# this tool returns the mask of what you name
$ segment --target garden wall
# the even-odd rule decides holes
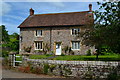
[[[28,59],[26,58],[23,63],[25,64],[23,65],[28,64],[33,68],[37,68],[36,67],[43,69],[44,73],[46,74],[60,76],[72,77],[83,78],[90,78],[94,79],[101,78],[107,78],[109,76],[120,75],[120,62],[118,61],[105,61],[107,62],[103,61],[66,61],[52,60],[48,60],[32,59]]]

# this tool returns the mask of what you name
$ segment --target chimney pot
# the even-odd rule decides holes
[[[33,15],[34,15],[34,11],[31,7],[30,9],[30,16]]]
[[[89,4],[89,11],[92,11],[92,4]]]

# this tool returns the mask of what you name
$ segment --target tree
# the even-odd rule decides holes
[[[97,57],[96,57],[98,60],[98,55],[101,54],[102,47],[107,46],[108,49],[113,51],[115,53],[120,53],[120,1],[118,2],[111,2],[99,3],[98,1],[98,5],[100,5],[100,6],[99,10],[97,10],[94,12],[93,13],[95,14],[96,18],[95,17],[95,22],[94,26],[90,27],[92,28],[85,31],[85,32],[81,34],[80,32],[81,37],[83,37],[82,39],[82,43],[87,45],[91,45],[92,47],[94,44],[97,50],[96,53],[97,51]]]
[[[11,49],[13,51],[18,51],[19,49],[19,37],[18,33],[14,33],[9,36],[10,38],[10,40],[8,44],[8,45]]]
[[[8,32],[3,24],[2,26],[1,24],[0,29],[2,29],[2,42],[5,43],[9,42],[9,36]]]
[[[99,22],[99,25],[95,25],[96,30],[97,33],[95,34],[99,34],[99,38],[103,38],[99,40],[102,40],[102,45],[105,45],[109,47],[112,51],[116,53],[120,53],[120,1],[118,2],[111,2],[99,3],[98,1],[98,5],[100,5],[100,6],[99,10],[95,11],[96,19],[95,19],[98,24]],[[99,11],[103,9],[105,11]],[[98,29],[99,32],[97,32]]]

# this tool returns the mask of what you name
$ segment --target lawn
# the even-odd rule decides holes
[[[83,55],[85,56],[81,55],[66,55],[64,56],[58,56],[54,58],[51,59],[54,60],[65,60],[72,61],[70,60],[77,61],[96,61],[96,56],[95,55],[89,56],[87,56]],[[115,54],[117,55],[99,55],[98,60],[99,61],[120,61],[120,55]],[[32,55],[28,58],[33,59],[41,59],[53,56],[51,55]]]
[[[16,61],[22,61],[22,55],[18,54],[15,56],[19,56],[21,57],[16,57]]]
[[[71,61],[69,60],[82,61],[96,61],[96,56],[95,55],[89,56],[85,56],[71,55],[67,55],[63,56],[59,56],[53,59],[56,60],[66,60]],[[97,61],[120,61],[120,55],[101,55],[99,56]]]
[[[44,59],[48,57],[51,57],[53,55],[30,55],[29,58],[32,59]]]

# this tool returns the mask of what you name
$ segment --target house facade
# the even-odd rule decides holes
[[[90,27],[94,24],[94,20],[92,10],[92,4],[89,4],[89,9],[88,11],[78,12],[61,13],[47,14],[34,14],[34,11],[31,7],[30,11],[30,15],[17,27],[20,28],[20,54],[24,54],[26,52],[33,54],[50,54],[59,55],[63,54],[68,55],[85,55],[90,48],[91,52],[94,52],[94,47],[87,46],[83,44],[82,43],[82,37],[78,37],[78,34],[79,36],[81,32],[85,32],[85,30],[90,29]]]

